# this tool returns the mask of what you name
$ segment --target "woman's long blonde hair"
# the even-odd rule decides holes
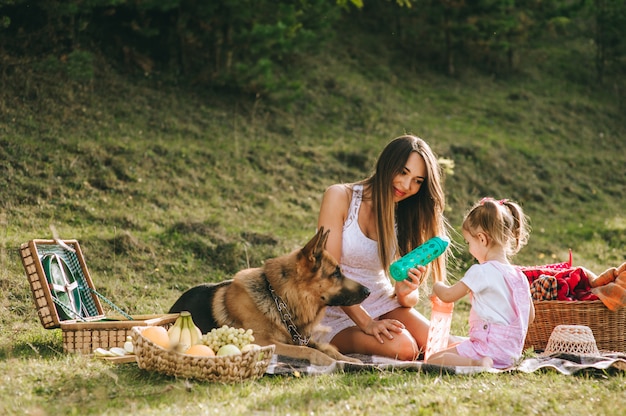
[[[377,219],[378,245],[379,258],[387,274],[390,265],[395,259],[407,253],[434,236],[448,236],[448,224],[444,215],[445,203],[445,196],[442,186],[442,173],[436,157],[430,147],[424,140],[412,135],[403,135],[392,140],[383,150],[378,158],[374,173],[360,183],[370,190],[374,210]],[[418,153],[424,160],[427,172],[425,180],[416,194],[396,204],[393,200],[393,178],[402,172],[411,153]],[[447,252],[430,264],[427,275],[434,271],[434,281],[446,281],[446,276]]]

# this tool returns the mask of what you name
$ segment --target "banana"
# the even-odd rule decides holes
[[[177,352],[183,352],[190,348],[192,344],[191,334],[191,330],[188,324],[188,317],[184,317],[181,330],[180,336],[180,340],[176,348]]]
[[[170,340],[170,348],[180,352],[184,352],[192,346],[202,342],[202,334],[199,328],[194,323],[191,314],[187,311],[182,311],[172,327],[168,331],[168,336]]]
[[[189,323],[191,334],[192,341],[192,345],[196,345],[197,344],[202,343],[202,333],[199,328],[195,325],[193,321],[192,316],[189,316]]]
[[[183,322],[182,317],[179,316],[175,322],[168,330],[168,335],[170,348],[172,349],[176,348],[179,343],[180,343],[181,329]]]

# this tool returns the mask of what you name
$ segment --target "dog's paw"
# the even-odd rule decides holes
[[[362,363],[364,362],[359,359],[352,357],[346,356],[344,356],[338,360],[348,362],[355,364],[364,364]]]
[[[330,366],[337,362],[336,361],[336,360],[327,355],[322,353],[322,354],[317,355],[310,357],[310,360],[311,364],[321,366]]]

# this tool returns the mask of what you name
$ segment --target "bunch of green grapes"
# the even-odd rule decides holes
[[[232,344],[236,346],[240,349],[249,344],[253,343],[254,341],[253,331],[250,329],[246,330],[242,328],[235,328],[224,325],[219,328],[214,328],[209,332],[202,336],[202,342],[214,351],[218,351],[223,345]]]

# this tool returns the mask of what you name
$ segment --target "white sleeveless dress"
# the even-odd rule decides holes
[[[362,198],[363,185],[354,185],[353,191],[347,218],[343,226],[342,247],[342,253],[340,263],[341,268],[344,275],[362,284],[370,289],[371,293],[361,304],[372,318],[377,318],[401,306],[393,295],[394,289],[389,278],[385,274],[378,256],[377,242],[366,237],[361,230],[357,220]],[[327,307],[325,316],[320,324],[329,332],[316,334],[316,341],[328,343],[341,331],[349,327],[355,326],[354,322],[346,315],[340,307]]]

